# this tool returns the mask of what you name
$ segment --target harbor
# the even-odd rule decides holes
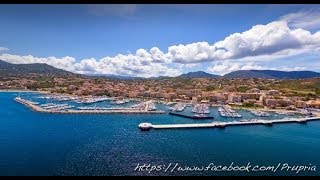
[[[14,98],[15,101],[24,105],[37,112],[47,113],[64,114],[108,114],[113,113],[134,114],[164,114],[165,112],[166,111],[158,110],[154,109],[153,104],[153,102],[147,101],[149,102],[144,102],[141,106],[145,107],[143,108],[114,108],[94,109],[78,109],[74,110],[69,109],[69,108],[73,107],[67,104],[58,105],[54,104],[47,104],[44,106],[38,105],[35,102],[23,99],[21,97],[18,97]]]
[[[158,125],[154,125],[150,123],[142,123],[138,125],[139,129],[143,131],[147,131],[153,129],[173,129],[194,128],[224,128],[227,126],[234,126],[255,125],[265,125],[270,126],[274,124],[287,123],[306,123],[307,121],[311,121],[320,120],[320,117],[309,117],[307,118],[288,118],[272,120],[253,120],[239,121],[223,122],[217,121],[210,123],[204,123],[184,124],[170,124]]]

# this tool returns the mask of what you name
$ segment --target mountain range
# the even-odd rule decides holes
[[[286,71],[264,70],[240,70],[228,73],[223,76],[216,75],[208,73],[201,71],[191,72],[177,76],[180,78],[257,78],[280,79],[298,79],[309,78],[320,77],[320,73],[311,71]],[[30,74],[35,74],[49,76],[79,76],[81,75],[53,67],[49,65],[43,63],[25,64],[13,64],[0,60],[0,76],[16,76]],[[104,77],[112,79],[130,80],[139,79],[145,79],[140,77],[124,76],[113,75],[97,74],[86,75],[86,76],[95,77]],[[146,79],[160,79],[169,78],[164,76],[158,77],[152,77]]]
[[[183,74],[178,77],[187,78],[218,78],[222,76],[207,73],[202,71],[197,71],[195,72],[191,72],[184,74]]]
[[[44,63],[23,64],[13,64],[0,60],[0,76],[21,76],[31,74],[36,74],[46,76],[60,76],[58,77],[65,76],[78,76],[78,74],[75,74],[71,72],[56,68],[51,66]]]
[[[284,71],[266,70],[241,70],[237,71],[231,72],[223,76],[223,77],[230,78],[253,78],[251,77],[257,78],[276,79],[302,79],[307,78],[320,77],[320,73],[315,72],[311,71]]]

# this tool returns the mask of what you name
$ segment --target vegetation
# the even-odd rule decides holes
[[[214,85],[210,85],[206,87],[206,91],[211,91],[215,90],[215,86]]]
[[[251,89],[249,88],[251,87],[245,86],[238,86],[236,89],[237,92],[246,92]]]
[[[249,108],[258,108],[261,107],[256,105],[256,104],[248,102],[244,102],[242,105],[242,107]]]

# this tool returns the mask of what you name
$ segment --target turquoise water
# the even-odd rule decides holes
[[[277,124],[270,127],[261,125],[237,127],[227,127],[223,129],[199,129],[153,130],[146,132],[141,132],[137,127],[139,123],[148,122],[155,124],[211,122],[210,120],[202,121],[167,115],[131,115],[120,114],[98,115],[84,115],[70,114],[66,115],[37,113],[12,100],[18,93],[0,93],[0,175],[320,175],[318,168],[320,164],[320,121],[315,121],[304,124]],[[281,162],[281,168],[285,162],[292,166],[303,165],[316,167],[316,171],[301,171],[297,173],[293,171],[279,170],[275,172],[265,171],[251,172],[228,171],[223,172],[209,171],[180,171],[176,169],[172,172],[163,170],[171,163],[173,165],[207,167],[209,163],[229,166],[233,161],[234,165],[246,165],[250,162],[254,166],[276,166]],[[134,171],[138,164],[162,165],[162,169],[158,171],[153,171],[149,173],[145,171]],[[216,109],[212,107],[211,112],[215,119],[221,121],[229,121],[230,119],[220,117]],[[23,98],[39,101],[34,93],[21,93]],[[249,113],[245,111],[238,111],[246,118],[255,118]],[[271,118],[284,118],[273,114]],[[167,109],[162,105],[156,105],[161,109]],[[107,102],[101,105],[107,106]]]

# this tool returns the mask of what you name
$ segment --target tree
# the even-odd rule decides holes
[[[215,90],[215,87],[212,85],[210,85],[206,87],[206,91],[211,91]]]
[[[318,95],[320,95],[320,88],[316,88],[315,93]]]

